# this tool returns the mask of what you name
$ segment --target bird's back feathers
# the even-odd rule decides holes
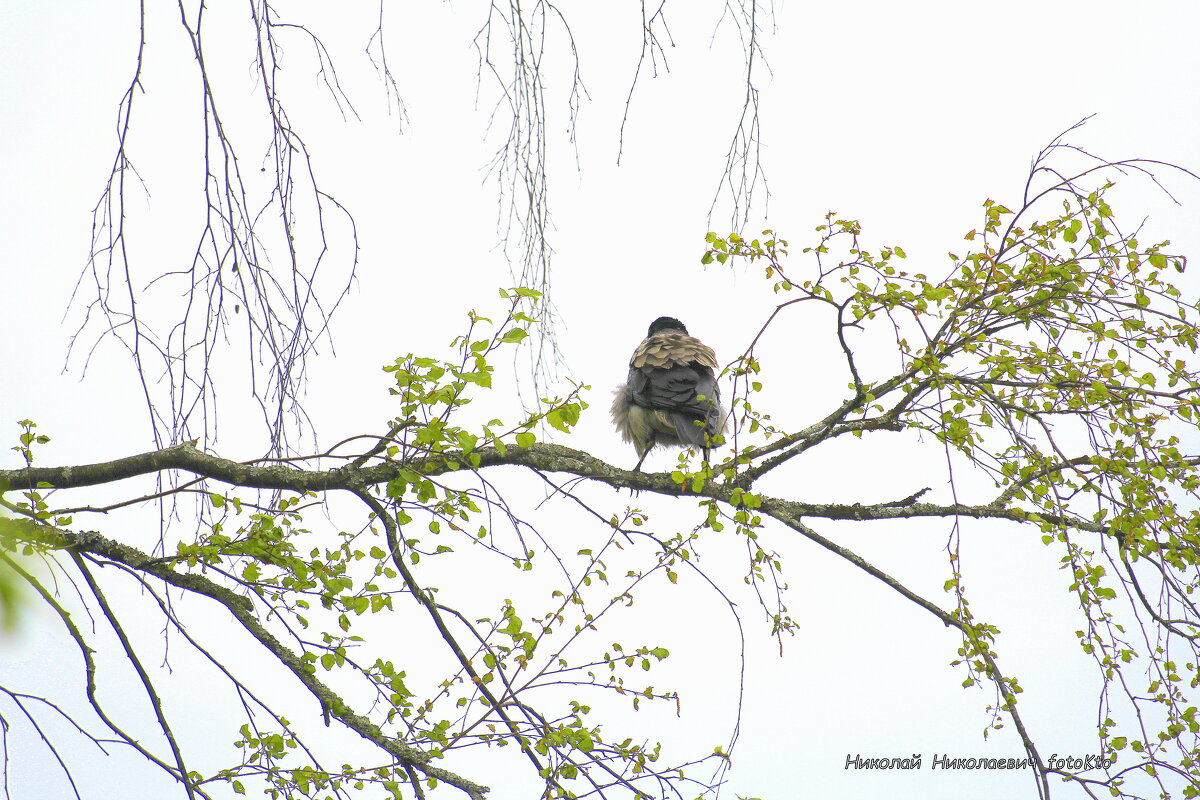
[[[638,347],[632,356],[626,384],[618,388],[612,409],[613,420],[624,439],[633,442],[641,457],[658,443],[705,448],[711,445],[710,438],[724,431],[724,412],[721,406],[715,372],[718,368],[714,350],[693,337],[674,330],[650,335]]]
[[[695,363],[708,368],[714,372],[719,369],[714,351],[698,339],[679,332],[666,332],[649,336],[636,348],[630,362],[630,367],[638,369],[649,367],[666,367]]]

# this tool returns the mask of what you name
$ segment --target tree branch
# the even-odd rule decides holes
[[[286,666],[331,715],[363,738],[386,752],[403,765],[409,765],[428,776],[460,789],[472,800],[481,800],[490,789],[430,763],[432,756],[383,733],[381,729],[366,717],[354,713],[341,697],[314,675],[310,666],[272,635],[254,614],[253,601],[201,575],[176,572],[157,558],[93,532],[73,532],[46,525],[37,525],[37,531],[44,543],[78,552],[87,552],[149,574],[167,583],[192,593],[206,596],[218,602],[266,649],[281,663]],[[94,671],[87,646],[77,637],[89,666],[89,686]]]

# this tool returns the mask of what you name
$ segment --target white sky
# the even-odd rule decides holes
[[[1111,160],[1139,156],[1200,168],[1200,10],[1188,2],[792,3],[777,5],[777,33],[764,41],[773,78],[762,82],[764,157],[771,188],[770,208],[749,229],[768,224],[801,247],[828,208],[863,222],[868,246],[902,245],[912,269],[940,276],[988,197],[1015,206],[1032,156],[1062,130],[1090,113],[1097,116],[1071,140]],[[563,3],[575,33],[590,99],[579,116],[577,173],[560,105],[550,108],[554,286],[562,349],[575,377],[593,386],[590,412],[566,444],[629,467],[634,453],[613,434],[607,416],[608,390],[623,378],[627,355],[656,315],[676,315],[727,360],[740,352],[777,301],[756,269],[699,267],[708,209],[738,111],[740,63],[728,42],[709,45],[720,3],[668,6],[674,38],[669,73],[638,86],[621,165],[615,164],[619,120],[636,53],[637,14],[613,4]],[[411,120],[400,135],[361,51],[374,26],[346,11],[312,24],[329,41],[362,121],[344,123],[316,85],[306,49],[299,43],[285,52],[286,100],[329,191],[356,214],[362,248],[358,280],[335,323],[336,358],[318,358],[310,374],[309,408],[324,443],[375,428],[392,413],[380,367],[407,351],[441,355],[471,308],[498,313],[496,287],[510,283],[495,242],[495,186],[482,184],[484,112],[476,110],[474,34],[485,10],[477,3],[424,3],[389,8],[390,55]],[[32,416],[52,439],[40,463],[84,463],[150,449],[132,373],[115,348],[99,350],[86,379],[62,366],[72,326],[61,321],[88,247],[90,214],[113,154],[115,109],[132,68],[133,4],[48,2],[0,5],[0,146],[0,298],[0,435],[16,440],[15,420]],[[791,612],[801,625],[781,657],[752,612],[743,606],[749,641],[748,689],[728,797],[1005,797],[1032,791],[1028,774],[933,772],[933,754],[1023,756],[1019,741],[1005,729],[982,741],[987,693],[959,688],[954,637],[927,614],[817,548],[776,530],[770,545],[785,553]],[[1045,755],[1092,752],[1095,688],[1074,643],[1075,618],[1055,559],[1031,528],[968,526],[964,559],[977,615],[1001,626],[1001,665],[1022,678],[1024,711]],[[137,231],[147,275],[188,254],[194,237],[184,203],[196,171],[194,136],[180,122],[197,101],[177,34],[152,34],[137,143],[153,221]],[[664,590],[647,596],[638,608],[676,655],[669,683],[684,692],[684,721],[650,718],[700,745],[727,740],[734,631],[715,602]],[[812,500],[891,500],[944,477],[939,451],[923,454],[914,438],[898,438],[882,450],[849,444],[813,463],[800,463],[770,490]],[[839,397],[845,380],[825,359],[818,321],[798,318],[765,350],[765,400],[776,422],[795,428],[810,423]],[[815,526],[923,594],[944,603],[946,521],[883,526]],[[1117,194],[1116,213],[1195,254],[1200,187],[1172,177],[1167,183],[1183,207],[1131,180]],[[27,689],[78,679],[77,653],[40,629],[0,651],[0,684]],[[253,413],[229,390],[216,451],[235,459],[259,453]],[[43,750],[14,742],[10,786],[14,798],[38,798],[54,771]],[[127,774],[109,763],[97,765],[95,797],[157,798],[164,784],[147,770]],[[842,769],[847,753],[889,757],[923,753],[922,771],[879,775]],[[691,525],[691,510],[640,497],[664,527]],[[229,86],[250,75],[250,61],[233,43]],[[497,800],[525,797],[520,788],[462,770],[493,785]],[[148,547],[157,531],[127,530],[123,540]],[[710,568],[720,573],[727,546],[714,542]],[[253,166],[262,146],[244,145],[246,166]],[[155,25],[171,25],[169,11],[153,10]],[[671,457],[658,455],[649,468],[666,469]]]

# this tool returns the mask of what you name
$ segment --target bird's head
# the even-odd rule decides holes
[[[648,330],[647,336],[653,336],[657,334],[672,331],[677,331],[685,334],[689,333],[683,323],[676,319],[671,317],[660,317],[651,324]]]

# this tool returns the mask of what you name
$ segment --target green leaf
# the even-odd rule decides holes
[[[519,343],[529,336],[528,332],[523,329],[517,328],[513,328],[505,333],[501,339],[502,342],[507,343]]]
[[[569,403],[551,410],[547,413],[546,418],[547,422],[553,427],[564,432],[569,432],[571,427],[578,422],[581,410],[579,404]]]

